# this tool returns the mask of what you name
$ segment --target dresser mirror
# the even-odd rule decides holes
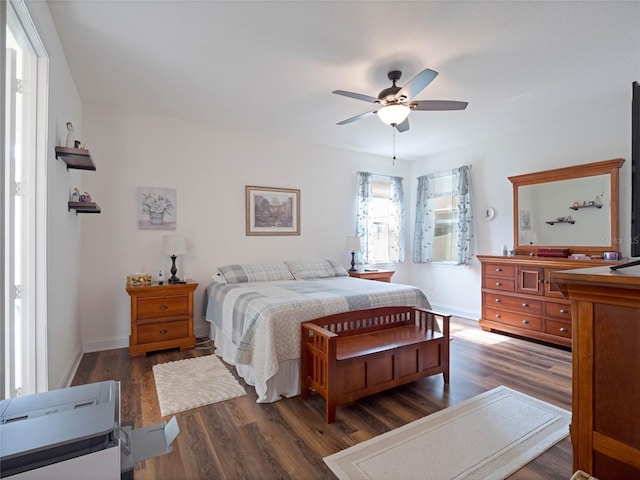
[[[509,177],[513,187],[514,249],[520,254],[535,252],[540,248],[569,248],[572,253],[583,253],[591,255],[600,255],[605,251],[619,251],[619,170],[625,159],[614,159],[604,161]]]

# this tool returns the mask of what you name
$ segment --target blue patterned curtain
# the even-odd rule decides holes
[[[369,214],[373,197],[372,180],[373,175],[368,172],[357,172],[358,184],[357,212],[356,227],[356,236],[361,237],[361,252],[356,254],[356,263],[368,263],[369,241]]]
[[[389,259],[391,263],[400,263],[404,262],[405,256],[405,220],[404,197],[401,177],[391,177],[390,200],[391,198],[389,225]]]
[[[476,246],[474,230],[473,214],[471,196],[471,167],[467,165],[457,168],[452,171],[454,178],[454,186],[459,199],[458,210],[458,256],[457,260],[458,264],[468,264],[472,261]]]
[[[433,249],[435,226],[435,218],[433,210],[434,198],[433,179],[433,175],[425,175],[418,178],[417,196],[416,205],[416,216],[414,233],[413,258],[413,263],[425,263],[433,261]]]

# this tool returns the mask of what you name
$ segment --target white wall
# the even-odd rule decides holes
[[[393,167],[391,159],[347,152],[308,144],[102,106],[85,104],[83,108],[83,141],[91,151],[98,171],[83,173],[84,188],[102,208],[102,214],[83,217],[81,258],[80,312],[82,319],[82,338],[85,351],[128,346],[130,327],[130,303],[125,288],[126,275],[137,272],[156,273],[162,268],[167,275],[171,260],[160,252],[162,234],[180,234],[186,237],[188,253],[178,259],[178,276],[187,276],[201,283],[195,294],[196,334],[207,334],[209,325],[201,319],[204,290],[217,266],[230,263],[266,262],[286,259],[326,257],[338,259],[348,268],[351,255],[344,250],[345,237],[355,232],[356,172],[361,170],[409,178],[410,164],[398,160]],[[245,185],[301,189],[301,236],[258,237],[245,235]],[[173,231],[139,230],[137,224],[137,190],[139,186],[177,188],[177,229]],[[409,265],[398,266],[394,281],[409,281]]]
[[[67,212],[68,191],[71,185],[80,185],[80,175],[77,170],[67,172],[65,163],[55,159],[55,145],[64,145],[67,130],[66,122],[71,120],[77,133],[82,132],[81,101],[71,74],[47,5],[43,2],[28,2],[27,6],[49,56],[49,88],[47,182],[47,284],[48,306],[47,310],[48,332],[48,389],[56,389],[67,385],[81,356],[79,300],[81,218]]]
[[[411,193],[417,189],[416,178],[422,175],[438,172],[468,164],[472,166],[471,174],[474,198],[478,254],[500,255],[503,243],[511,250],[513,242],[513,188],[506,177],[561,167],[617,158],[627,159],[621,170],[620,181],[620,236],[623,241],[619,250],[625,255],[630,255],[631,182],[631,115],[630,111],[631,85],[629,80],[629,97],[606,105],[592,106],[587,110],[520,132],[499,137],[452,151],[442,153],[414,162],[411,167]],[[435,308],[476,319],[481,317],[481,270],[478,261],[474,265],[460,267],[431,264],[413,264],[411,271],[411,283],[423,289]],[[491,206],[497,211],[494,220],[488,222],[483,219],[482,211]],[[411,211],[412,223],[415,211]]]

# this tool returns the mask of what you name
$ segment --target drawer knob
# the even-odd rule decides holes
[[[561,332],[565,333],[569,331],[568,330],[566,327],[561,327],[560,329],[560,333]]]
[[[529,304],[528,303],[524,303],[523,302],[522,307],[529,307]]]
[[[169,333],[167,332],[169,331],[165,329],[161,329],[159,333],[164,335],[165,334]]]
[[[495,302],[500,303],[501,301],[501,299],[500,298],[496,298],[495,301]]]
[[[496,268],[496,272],[501,272],[502,270],[502,268],[498,268],[500,267]]]
[[[501,318],[501,315],[500,314],[496,314],[495,317],[497,318]]]
[[[529,324],[529,320],[523,319],[522,322],[524,324]]]
[[[502,283],[500,282],[496,282],[496,286],[502,286]]]
[[[159,308],[161,309],[159,310],[166,310],[168,307],[169,306],[163,305],[162,304]]]
[[[564,309],[560,309],[560,313],[564,314],[569,313],[568,310]]]

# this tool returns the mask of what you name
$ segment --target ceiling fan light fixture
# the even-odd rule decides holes
[[[409,114],[411,109],[408,106],[400,104],[394,104],[392,105],[385,106],[378,110],[377,114],[381,121],[386,124],[392,126],[398,125],[404,121]]]

